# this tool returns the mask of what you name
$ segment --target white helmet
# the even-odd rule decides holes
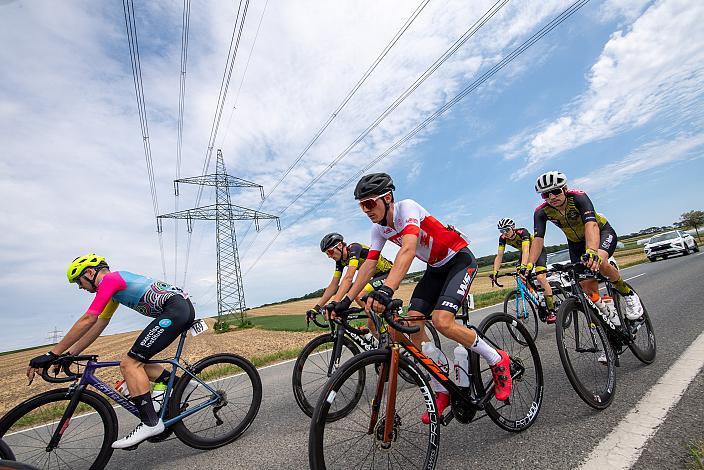
[[[498,221],[497,226],[498,230],[509,228],[515,228],[515,223],[512,219],[508,218],[503,218]]]
[[[562,173],[557,171],[550,171],[539,176],[536,181],[535,188],[536,192],[540,193],[544,193],[552,190],[564,187],[566,184],[567,180],[566,176]]]

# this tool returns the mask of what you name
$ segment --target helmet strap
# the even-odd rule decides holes
[[[384,226],[388,226],[387,217],[389,209],[389,205],[384,198],[382,198],[385,208],[384,214],[382,219],[379,223],[379,225]]]

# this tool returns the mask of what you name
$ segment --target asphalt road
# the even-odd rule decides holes
[[[656,335],[658,348],[656,361],[650,366],[642,365],[629,351],[623,354],[617,373],[616,399],[609,408],[600,412],[591,409],[579,399],[570,386],[559,361],[552,327],[541,323],[537,343],[543,366],[545,385],[544,401],[537,422],[524,433],[514,434],[503,431],[487,418],[465,425],[454,422],[440,430],[440,455],[437,468],[470,468],[474,469],[517,468],[546,469],[578,467],[594,448],[624,417],[679,357],[704,329],[704,319],[699,295],[704,289],[704,253],[640,265],[624,270],[624,275],[638,291],[648,308]],[[107,468],[120,470],[137,468],[168,469],[178,468],[239,469],[295,469],[308,467],[307,447],[309,420],[298,408],[293,398],[290,385],[293,361],[260,369],[264,392],[261,409],[253,425],[240,439],[225,447],[206,452],[189,448],[174,438],[158,444],[144,443],[136,451],[115,451]],[[679,468],[687,462],[686,442],[694,438],[704,439],[704,405],[699,397],[704,387],[704,378],[700,372],[679,403],[672,409],[657,433],[648,443],[635,468]],[[130,431],[137,420],[123,412],[117,412],[121,420],[121,436]],[[478,311],[471,317],[476,325],[487,312]],[[354,465],[354,455],[350,455],[350,468]]]

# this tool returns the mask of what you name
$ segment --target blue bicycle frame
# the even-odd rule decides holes
[[[530,290],[526,284],[521,278],[520,276],[515,276],[517,289],[517,294],[515,298],[516,308],[516,319],[524,319],[528,318],[529,314],[526,304],[526,298],[536,306],[539,306],[539,300],[536,294]]]

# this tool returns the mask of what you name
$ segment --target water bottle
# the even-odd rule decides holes
[[[369,332],[365,334],[364,337],[367,342],[375,347],[379,346],[378,345],[378,340],[370,333],[372,332]]]
[[[610,319],[611,313],[601,297],[598,292],[592,292],[590,295],[590,299],[592,302],[603,315],[603,316]]]
[[[538,303],[540,307],[545,308],[546,308],[546,303],[544,293],[539,291],[540,292],[537,292]]]
[[[455,383],[461,387],[469,387],[468,367],[468,351],[464,346],[458,343],[453,352],[453,360],[455,376]]]
[[[130,394],[125,380],[123,379],[116,382],[114,387],[116,391],[117,391],[124,397],[128,399],[130,398]]]
[[[602,301],[606,308],[607,309],[610,321],[615,325],[618,326],[620,325],[620,320],[612,297],[608,295],[604,295],[602,298]]]
[[[440,350],[431,342],[423,342],[421,345],[422,353],[439,365],[440,369],[446,374],[448,373],[448,363],[447,358],[444,353]],[[438,382],[432,375],[430,378],[431,387],[434,392],[447,392],[444,386]]]
[[[167,389],[167,385],[162,383],[155,383],[153,387],[151,392],[151,396],[155,412],[159,412],[164,401],[165,393]]]

